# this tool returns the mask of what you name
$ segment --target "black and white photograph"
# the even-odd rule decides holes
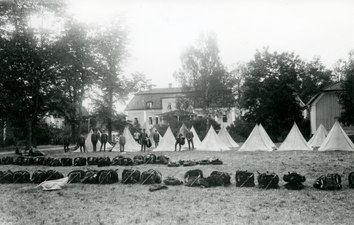
[[[354,225],[354,0],[57,0],[0,0],[0,225],[273,225]]]

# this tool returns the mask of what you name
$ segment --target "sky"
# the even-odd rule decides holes
[[[237,62],[247,62],[252,59],[257,49],[261,50],[265,47],[269,47],[270,51],[292,51],[307,61],[319,56],[327,67],[331,68],[339,58],[346,59],[350,50],[354,48],[354,1],[336,0],[338,1],[314,0],[250,0],[246,1],[216,0],[212,1],[206,0],[124,0],[69,0],[69,11],[79,20],[89,23],[100,23],[119,18],[123,19],[129,30],[129,42],[128,49],[130,56],[125,64],[124,73],[128,75],[135,72],[140,72],[144,74],[158,87],[167,87],[169,82],[178,87],[172,74],[180,68],[180,55],[189,46],[195,44],[202,33],[206,34],[212,31],[216,34],[222,61],[228,68],[232,68]]]

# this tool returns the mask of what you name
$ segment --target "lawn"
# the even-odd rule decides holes
[[[124,185],[120,183],[109,185],[71,184],[61,191],[43,192],[33,184],[0,184],[0,224],[19,224],[23,225],[34,224],[92,224],[107,225],[116,224],[252,224],[353,224],[354,218],[354,189],[349,189],[347,178],[349,172],[354,171],[354,153],[346,152],[245,152],[229,151],[225,152],[163,152],[173,160],[186,159],[204,159],[215,156],[223,161],[223,165],[170,168],[164,165],[142,165],[133,167],[143,171],[152,168],[160,171],[164,177],[173,176],[182,179],[185,172],[190,169],[201,168],[206,176],[214,170],[224,171],[232,174],[232,185],[228,187],[221,187],[204,189],[179,186],[155,192],[148,192],[148,185]],[[284,188],[284,181],[280,182],[281,188],[274,190],[265,190],[257,188],[241,188],[235,187],[235,171],[240,169],[255,172],[275,172],[281,177],[289,171],[295,171],[306,176],[305,189],[300,191],[291,191]],[[339,191],[320,191],[313,188],[312,184],[316,178],[325,173],[338,173],[342,176],[343,184],[343,189]],[[27,166],[1,165],[1,170],[27,170],[32,172],[37,169],[49,169],[49,167],[37,166]],[[77,153],[64,153],[57,151],[47,152],[54,157],[75,157],[83,154]],[[85,156],[107,155],[112,158],[120,153],[86,153]],[[65,174],[79,167],[55,167]],[[125,167],[113,166],[108,168],[119,169],[120,176]],[[83,168],[98,168],[95,166],[88,166]],[[135,154],[127,153],[126,156],[134,156]]]

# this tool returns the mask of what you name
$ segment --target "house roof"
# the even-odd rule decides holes
[[[321,94],[321,93],[326,92],[334,92],[341,91],[342,89],[341,84],[342,83],[338,82],[336,83],[335,83],[324,88],[318,93],[311,98],[308,102],[307,105],[309,105],[313,103]]]
[[[152,102],[152,107],[149,109],[162,109],[162,99],[167,98],[175,98],[176,96],[180,96],[187,92],[182,89],[183,88],[154,88],[156,89],[151,89],[146,91],[142,91],[135,94],[135,95],[132,99],[128,104],[125,110],[140,110],[147,109],[146,104],[148,102]]]

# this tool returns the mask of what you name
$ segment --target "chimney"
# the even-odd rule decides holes
[[[172,88],[172,83],[168,83],[168,88]]]

